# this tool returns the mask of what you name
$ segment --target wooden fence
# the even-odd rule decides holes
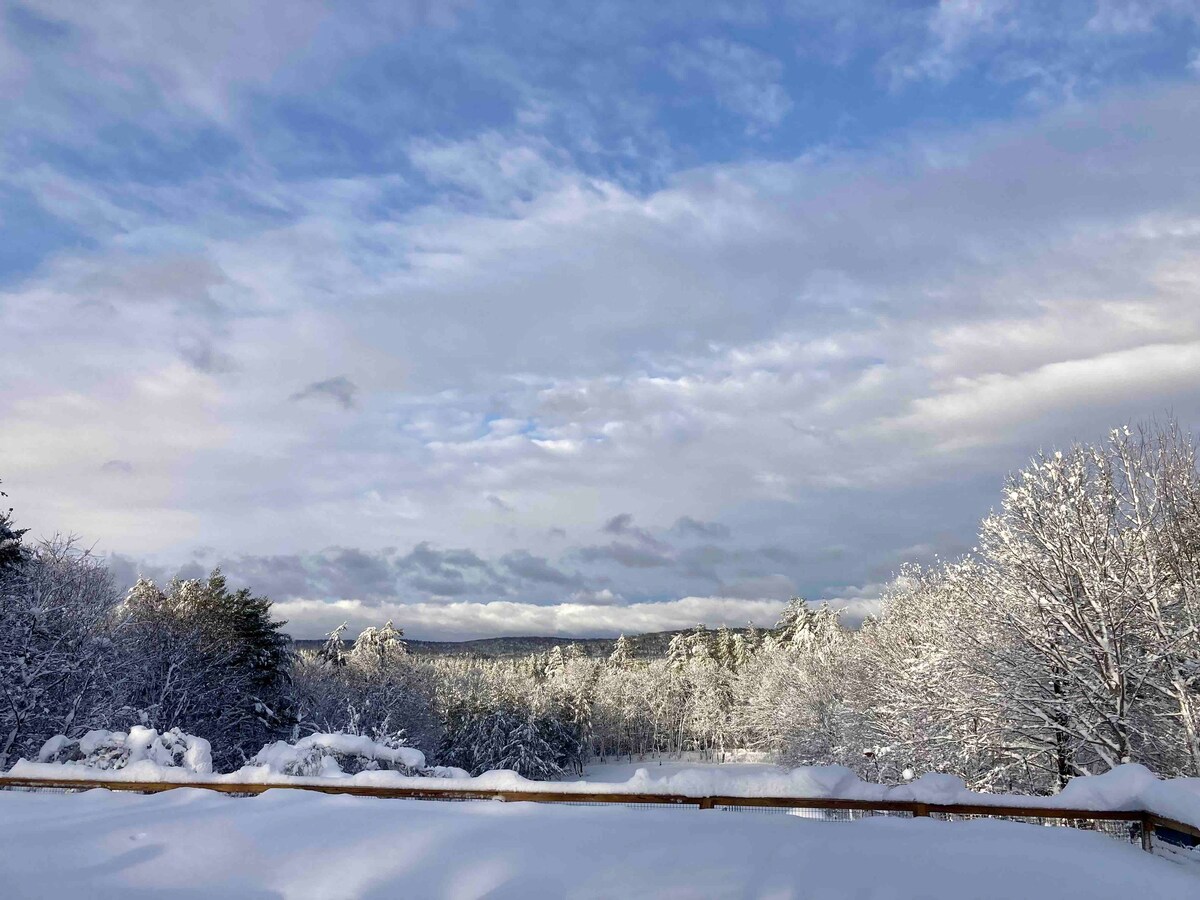
[[[1200,847],[1200,828],[1143,810],[1100,810],[1008,805],[939,804],[897,800],[864,800],[827,798],[711,796],[700,797],[655,793],[587,793],[571,791],[500,791],[447,788],[380,787],[337,783],[250,783],[204,782],[177,783],[0,777],[0,790],[48,790],[71,791],[102,789],[150,794],[182,788],[194,788],[238,795],[257,795],[270,790],[302,790],[322,793],[379,798],[436,801],[489,800],[507,802],[638,805],[657,805],[667,807],[694,807],[702,810],[725,809],[758,809],[836,811],[848,813],[904,815],[941,818],[982,817],[1022,819],[1094,829],[1101,823],[1128,823],[1127,839],[1140,841],[1142,848],[1153,853],[1155,838],[1175,846]]]

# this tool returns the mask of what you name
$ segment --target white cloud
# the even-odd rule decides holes
[[[687,597],[672,601],[623,605],[569,602],[546,606],[504,601],[435,604],[425,603],[368,605],[357,600],[325,601],[295,600],[275,603],[275,613],[288,619],[293,634],[314,634],[326,632],[346,620],[354,631],[390,618],[415,639],[467,639],[484,635],[612,636],[623,632],[631,634],[688,628],[703,622],[714,628],[724,623],[735,628],[752,622],[762,628],[774,625],[786,603],[774,600],[752,600],[715,597]]]
[[[793,104],[781,82],[784,67],[780,61],[749,46],[721,39],[705,38],[690,46],[675,45],[671,49],[667,62],[668,70],[685,84],[697,77],[707,80],[720,106],[747,120],[747,132],[752,133],[777,127],[792,109]]]
[[[1190,0],[1099,0],[1094,4],[1049,4],[1034,0],[942,0],[926,12],[923,36],[913,28],[902,29],[883,59],[883,68],[895,88],[903,88],[908,82],[926,80],[947,82],[970,71],[982,71],[998,84],[1026,84],[1026,99],[1037,106],[1077,99],[1077,92],[1092,94],[1114,70],[1114,62],[1121,52],[1162,46],[1151,42],[1200,21],[1200,13]]]
[[[101,9],[90,3],[25,0],[25,14],[35,16],[60,33],[56,62],[67,64],[40,74],[49,87],[69,80],[73,88],[101,106],[119,105],[125,111],[153,110],[160,105],[181,106],[226,125],[233,124],[233,109],[238,92],[312,76],[314,68],[329,66],[329,55],[364,51],[420,24],[438,25],[452,21],[457,2],[394,2],[381,7],[354,8],[321,0],[290,0],[283,15],[278,4],[267,0],[216,0],[200,14],[183,16],[170,6],[133,0],[111,0]],[[42,55],[50,49],[39,45]]]
[[[992,442],[1019,427],[1028,430],[1036,424],[1044,424],[1049,415],[1069,411],[1076,416],[1086,410],[1136,409],[1146,397],[1155,397],[1166,407],[1175,405],[1170,400],[1187,397],[1200,377],[1200,342],[1173,344],[1153,344],[1088,358],[1053,363],[1015,375],[990,374],[976,378],[959,378],[943,393],[914,400],[904,416],[881,422],[881,428],[919,431],[936,436],[941,447],[951,449]]]

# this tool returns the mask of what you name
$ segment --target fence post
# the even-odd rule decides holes
[[[1142,815],[1141,824],[1141,845],[1143,850],[1147,852],[1153,853],[1153,842],[1154,824],[1152,815],[1148,812]]]
[[[711,797],[701,798],[699,802],[699,809],[704,810],[710,810],[714,808],[714,803]]]
[[[914,804],[914,808],[913,815],[916,817],[929,817],[929,808],[928,804],[919,802]]]

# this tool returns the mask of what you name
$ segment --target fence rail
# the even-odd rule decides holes
[[[1095,828],[1101,822],[1129,822],[1128,839],[1154,853],[1156,838],[1174,847],[1200,848],[1200,828],[1144,810],[1103,810],[1029,806],[927,803],[914,801],[829,798],[713,796],[700,797],[657,793],[587,793],[571,791],[524,791],[441,788],[380,787],[354,784],[189,782],[182,783],[0,777],[0,790],[39,791],[78,791],[100,789],[150,794],[185,788],[195,788],[242,796],[257,795],[270,790],[301,790],[330,794],[395,799],[458,801],[489,800],[507,802],[693,807],[703,810],[723,809],[802,810],[837,811],[849,814],[894,814],[952,819],[956,817],[984,817],[1038,820],[1043,823]]]

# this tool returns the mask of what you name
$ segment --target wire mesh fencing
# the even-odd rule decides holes
[[[852,822],[874,817],[913,818],[913,813],[908,811],[873,809],[854,809],[805,806],[752,806],[733,803],[713,805],[714,810],[775,815],[784,815],[816,821],[829,822]]]
[[[79,793],[92,788],[86,787],[71,787],[28,785],[20,785],[0,784],[0,791],[4,792],[19,793],[62,794],[74,794]]]
[[[931,812],[930,817],[937,820],[951,822],[959,822],[979,820],[999,820],[1046,827],[1063,827],[1100,834],[1124,843],[1141,844],[1144,826],[1141,817],[1125,819],[1101,819],[1075,816],[1067,817],[1033,816],[1005,813],[977,814]]]

